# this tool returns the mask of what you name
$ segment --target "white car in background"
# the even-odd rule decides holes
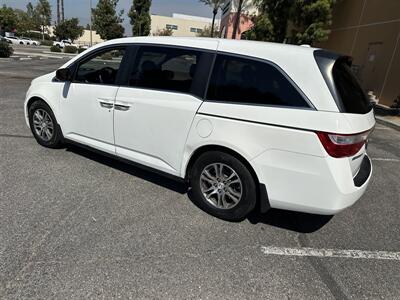
[[[16,44],[16,45],[18,44],[23,45],[25,44],[24,41],[20,40],[18,37],[12,36],[8,36],[10,37],[5,37],[6,41],[11,44]]]
[[[191,187],[192,201],[212,215],[229,220],[241,220],[256,208],[264,213],[269,207],[318,214],[335,214],[352,205],[363,195],[371,178],[372,170],[371,162],[366,152],[368,137],[375,124],[374,112],[370,103],[351,71],[351,58],[316,48],[262,42],[191,38],[141,37],[112,40],[95,46],[75,57],[56,71],[33,80],[27,93],[24,108],[26,121],[38,143],[45,147],[56,148],[63,142],[73,142],[186,181]]]
[[[25,43],[23,44],[30,45],[39,46],[40,44],[41,43],[35,40],[30,39],[32,38],[20,37],[19,39]]]
[[[77,48],[78,48],[78,45],[74,44],[69,40],[60,40],[62,41],[57,41],[53,42],[53,46],[56,46],[62,49],[66,46],[73,46]]]

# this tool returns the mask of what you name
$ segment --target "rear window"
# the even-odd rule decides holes
[[[315,59],[329,89],[335,101],[340,112],[358,114],[364,114],[369,112],[373,108],[351,69],[351,60],[349,57],[343,56],[324,50],[316,50],[314,53]]]
[[[336,88],[343,104],[346,113],[363,114],[368,113],[371,109],[371,105],[357,80],[352,71],[349,64],[345,61],[339,58],[334,65],[333,70],[333,76]]]

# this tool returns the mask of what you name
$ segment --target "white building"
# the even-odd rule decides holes
[[[212,18],[207,18],[195,16],[173,13],[172,17],[156,15],[151,15],[151,35],[156,35],[159,30],[167,29],[171,29],[173,33],[173,36],[180,36],[193,37],[202,32],[205,27],[211,26],[212,22]],[[221,21],[216,18],[215,23],[218,27]]]

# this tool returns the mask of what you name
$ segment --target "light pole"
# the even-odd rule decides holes
[[[92,38],[92,0],[90,0],[90,47],[92,47],[92,41],[93,43]]]

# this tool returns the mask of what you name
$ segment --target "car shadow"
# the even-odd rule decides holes
[[[183,182],[178,181],[156,173],[119,160],[115,158],[110,157],[104,154],[98,153],[92,150],[77,146],[73,144],[69,144],[65,146],[65,150],[102,164],[150,182],[168,189],[181,194],[185,194],[188,190],[188,186]]]
[[[288,230],[300,233],[311,233],[319,230],[327,224],[333,217],[332,215],[320,215],[303,213],[299,212],[289,211],[277,209],[270,209],[265,213],[261,213],[256,210],[251,213],[248,217],[248,221],[252,224],[259,224],[259,223],[268,225]]]
[[[81,156],[107,166],[137,177],[181,194],[187,194],[190,201],[196,206],[201,209],[193,200],[193,197],[188,185],[183,182],[162,175],[149,170],[143,169],[139,167],[95,151],[91,150],[72,144],[65,145],[65,150]],[[256,208],[247,218],[251,224],[264,224],[276,227],[301,233],[311,233],[320,229],[330,221],[333,216],[316,215],[275,209],[271,209],[264,213],[260,213]]]

